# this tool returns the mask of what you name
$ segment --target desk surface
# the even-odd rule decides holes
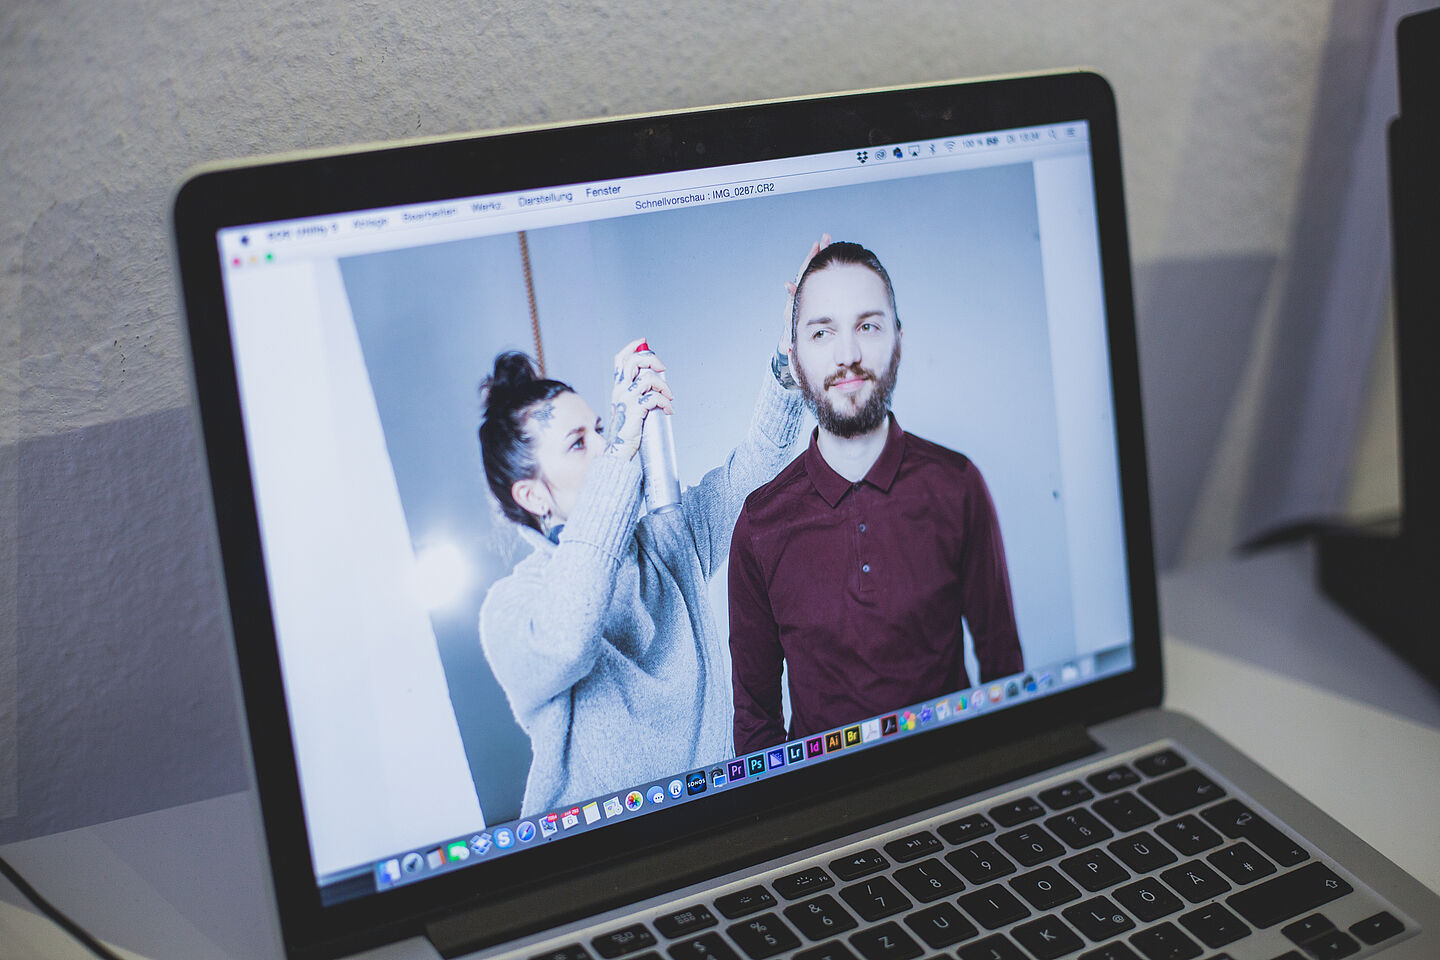
[[[1440,781],[1440,695],[1312,590],[1308,576],[1308,556],[1302,551],[1284,551],[1171,574],[1162,580],[1162,606],[1167,612],[1166,670],[1167,706],[1190,713],[1230,740],[1431,888],[1440,891],[1440,833],[1434,830],[1435,790]],[[281,955],[262,877],[252,794],[238,793],[101,825],[8,845],[2,852],[43,893],[95,935],[130,948],[134,957],[273,960]],[[25,908],[9,885],[0,883],[0,959],[70,960],[89,956],[64,935]]]
[[[1302,544],[1173,572],[1161,577],[1161,604],[1166,630],[1166,704],[1200,719],[1432,889],[1440,891],[1440,832],[1434,828],[1440,782],[1440,692],[1315,589],[1312,547]]]

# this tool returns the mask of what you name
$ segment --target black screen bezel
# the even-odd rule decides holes
[[[241,165],[197,173],[176,192],[173,223],[197,398],[203,430],[241,687],[247,704],[248,731],[284,939],[294,955],[326,955],[421,932],[424,921],[500,893],[622,857],[635,858],[721,824],[730,825],[864,781],[901,776],[943,756],[957,756],[1053,725],[1097,722],[1161,702],[1160,639],[1129,259],[1115,104],[1109,84],[1093,73],[1075,72],[834,95],[413,143]],[[217,232],[226,227],[598,180],[755,161],[1083,119],[1089,127],[1118,447],[1136,669],[873,750],[764,781],[412,885],[327,907],[315,884],[264,567],[222,284]]]

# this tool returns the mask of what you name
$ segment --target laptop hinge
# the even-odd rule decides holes
[[[495,899],[428,923],[425,932],[441,955],[448,958],[540,931],[727,873],[1016,780],[1100,751],[1083,726],[1076,723],[959,758],[936,763],[923,770],[867,785],[851,791],[725,827],[636,856],[623,863],[608,864],[519,894]]]

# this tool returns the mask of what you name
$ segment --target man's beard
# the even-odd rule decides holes
[[[816,390],[805,375],[803,365],[797,362],[795,366],[795,374],[808,407],[816,417],[821,429],[843,439],[850,439],[873,431],[886,422],[892,395],[897,381],[900,356],[900,345],[897,339],[890,361],[884,374],[878,377],[858,361],[844,368],[838,369],[826,377],[820,389]],[[837,410],[826,392],[837,381],[859,375],[875,383],[869,398],[854,414],[843,414]]]

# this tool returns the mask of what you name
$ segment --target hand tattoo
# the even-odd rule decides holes
[[[772,373],[779,384],[786,389],[793,389],[799,385],[791,372],[788,352],[777,351],[772,358],[771,365]]]
[[[620,433],[626,420],[626,404],[613,403],[607,439],[604,450],[608,451],[613,450],[621,445]]]
[[[623,367],[616,366],[615,371],[615,382],[617,385],[623,382],[623,375],[624,377]]]

